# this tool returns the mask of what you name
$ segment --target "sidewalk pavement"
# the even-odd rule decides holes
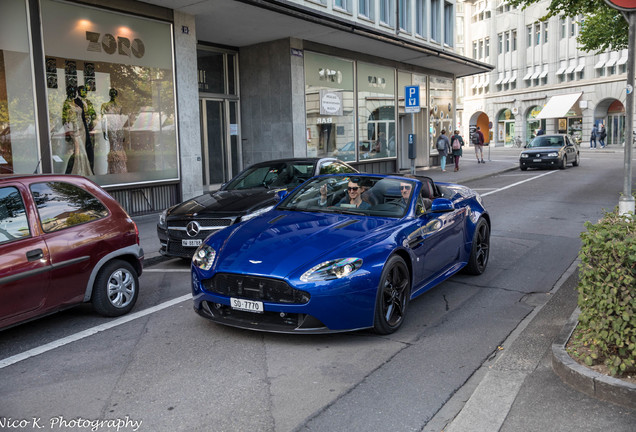
[[[503,349],[483,365],[428,423],[422,432],[466,432],[597,431],[604,430],[632,432],[636,429],[636,386],[620,380],[609,379],[577,364],[565,353],[564,346],[576,322],[576,302],[577,262],[576,260],[551,291],[551,299],[528,316],[502,345]],[[446,172],[441,172],[440,166],[415,170],[417,174],[428,176],[434,180],[460,184],[518,169],[519,148],[484,148],[484,164],[477,163],[472,147],[465,148],[458,172],[453,171],[454,165],[448,163]],[[145,252],[145,266],[151,266],[165,260],[159,253],[159,242],[156,232],[159,213],[133,218],[139,228],[141,245]],[[624,151],[621,147],[592,150],[585,146],[580,148],[584,158],[595,152],[613,153]]]

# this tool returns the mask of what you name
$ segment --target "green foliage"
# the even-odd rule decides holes
[[[627,371],[633,370],[636,365],[636,220],[633,214],[629,216],[621,216],[616,212],[608,213],[596,224],[586,222],[587,231],[581,234],[582,240],[578,304],[581,311],[579,318],[579,327],[581,331],[581,343],[589,348],[590,354],[583,360],[589,365],[604,362],[612,375],[620,375]]]
[[[542,19],[547,19],[553,16],[565,16],[577,19],[584,18],[579,23],[581,27],[577,40],[579,48],[587,52],[602,52],[608,50],[619,50],[628,48],[628,23],[620,11],[612,8],[603,0],[550,0],[546,13]],[[510,4],[524,9],[537,4],[544,4],[546,0],[509,0]]]

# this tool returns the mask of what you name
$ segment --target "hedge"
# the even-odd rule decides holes
[[[579,318],[579,327],[583,344],[589,348],[589,355],[583,360],[590,366],[594,364],[605,363],[612,375],[621,375],[627,371],[633,371],[636,360],[636,219],[633,214],[620,216],[617,211],[605,213],[602,219],[596,224],[585,222],[586,232],[581,233],[582,245],[580,253],[581,264],[579,268],[578,305],[581,311]]]

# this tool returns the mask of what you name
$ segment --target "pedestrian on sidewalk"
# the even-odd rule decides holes
[[[455,130],[453,135],[450,140],[451,142],[451,146],[452,154],[454,158],[455,168],[455,172],[459,171],[459,162],[460,158],[463,154],[462,148],[464,145],[464,141],[459,132],[459,130]]]
[[[591,150],[592,148],[596,149],[597,145],[597,137],[598,129],[596,125],[593,125],[593,127],[591,131],[590,142],[590,146]]]
[[[475,152],[478,163],[485,163],[483,156],[484,135],[481,131],[478,125],[471,135],[471,142],[475,147]]]
[[[446,168],[446,159],[451,149],[450,142],[446,135],[446,131],[443,129],[440,135],[436,141],[436,148],[439,154],[440,164],[442,172],[446,171],[445,166]]]
[[[603,123],[600,124],[599,134],[598,139],[599,137],[599,143],[601,148],[604,148],[605,146],[606,131],[605,127]]]

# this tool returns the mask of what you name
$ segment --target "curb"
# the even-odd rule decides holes
[[[565,348],[578,322],[579,311],[578,307],[571,316],[552,345],[552,369],[561,379],[565,383],[577,390],[589,396],[631,409],[636,409],[636,385],[599,373],[580,364],[571,358]]]

